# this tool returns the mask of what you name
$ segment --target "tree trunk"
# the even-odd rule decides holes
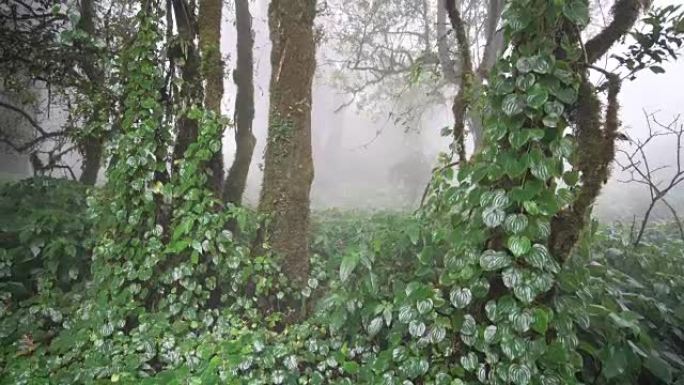
[[[465,142],[465,128],[466,114],[470,105],[468,92],[470,91],[471,87],[473,73],[470,49],[465,29],[465,23],[454,1],[448,1],[444,4],[456,36],[456,41],[460,57],[460,79],[459,90],[454,99],[452,107],[452,112],[455,120],[453,130],[455,151],[458,155],[459,162],[463,165],[466,161]]]
[[[79,179],[80,182],[89,185],[94,185],[96,184],[101,162],[103,151],[103,141],[99,138],[91,136],[85,139],[81,145],[81,151],[83,156],[82,165],[82,172]]]
[[[446,0],[439,0],[437,11],[437,23],[436,27],[437,37],[437,44],[440,67],[444,78],[450,83],[458,85],[458,77],[455,68],[455,64],[450,55],[448,33],[447,29]]]
[[[236,145],[236,155],[225,182],[223,198],[225,202],[240,204],[242,199],[256,141],[252,131],[252,124],[254,116],[253,54],[252,18],[249,8],[249,0],[235,0],[237,40],[237,66],[232,77],[237,87],[234,119],[236,123],[235,139]]]
[[[485,24],[485,34],[486,42],[480,63],[473,77],[472,92],[475,96],[481,94],[482,86],[496,62],[498,57],[503,50],[504,41],[503,32],[495,30],[498,24],[503,10],[503,0],[489,0],[488,5],[487,18]],[[478,154],[483,145],[484,137],[484,128],[482,122],[482,116],[476,107],[469,110],[468,117],[470,131],[473,137],[474,147],[473,154]]]
[[[82,164],[82,172],[80,178],[80,182],[90,185],[94,185],[97,180],[104,148],[103,132],[94,132],[89,134],[79,145],[79,149],[83,157]],[[102,92],[105,86],[105,80],[103,70],[97,66],[92,54],[84,54],[81,64],[91,86],[91,92]],[[80,4],[80,10],[81,16],[79,20],[79,28],[94,38],[96,33],[95,20],[96,16],[94,6],[94,0],[82,0]],[[101,115],[103,113],[108,117],[106,113],[108,106],[102,105],[94,105],[88,120],[89,125],[96,124],[103,119]]]
[[[282,257],[282,268],[285,275],[296,285],[303,286],[309,271],[309,197],[313,174],[311,139],[311,120],[312,82],[315,69],[315,41],[313,23],[316,11],[316,0],[272,0],[269,7],[269,22],[272,45],[271,61],[272,69],[270,88],[270,112],[263,184],[259,210],[271,216],[267,231],[268,240],[274,251]]]
[[[184,0],[172,0],[173,9],[180,40],[174,48],[183,57],[184,62],[181,66],[181,77],[183,81],[179,94],[181,101],[181,108],[186,108],[202,100],[202,87],[200,73],[200,59],[194,41],[197,35],[194,29],[194,12]],[[176,142],[173,151],[173,158],[174,162],[183,158],[188,146],[196,140],[198,135],[197,121],[188,118],[183,112],[177,119]]]
[[[217,116],[221,116],[221,103],[224,91],[223,82],[223,64],[220,47],[222,14],[222,0],[200,0],[199,7],[199,45],[202,58],[202,80],[206,82],[204,101],[205,108],[214,112]],[[223,168],[223,155],[221,145],[209,163],[209,167],[212,172],[209,182],[211,190],[221,197],[224,173]],[[218,138],[220,144],[222,138]]]

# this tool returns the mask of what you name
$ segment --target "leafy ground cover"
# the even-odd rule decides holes
[[[219,383],[352,383],[385,372],[391,361],[401,362],[409,377],[426,365],[409,351],[395,348],[384,356],[383,340],[392,340],[392,325],[407,322],[410,331],[428,342],[446,340],[446,329],[430,327],[409,317],[400,300],[420,276],[433,272],[414,268],[419,256],[417,219],[408,212],[333,211],[316,212],[312,244],[314,269],[308,286],[298,298],[310,307],[309,318],[284,330],[259,328],[221,314],[216,318],[225,324],[187,330],[180,324],[159,326],[157,341],[142,335],[110,354],[138,371],[127,371],[123,363],[115,372],[99,374],[99,383],[208,384]],[[582,362],[581,381],[594,384],[684,384],[684,248],[675,226],[663,225],[650,229],[641,247],[631,247],[626,227],[595,225],[586,232],[560,279],[560,302],[573,310]],[[73,326],[83,294],[91,281],[89,268],[92,251],[92,220],[87,211],[85,189],[75,183],[39,178],[4,186],[0,192],[0,209],[2,310],[0,314],[1,384],[65,383],[71,381],[88,383],[85,373],[104,364],[88,360],[71,363],[66,361],[74,337],[63,331]],[[543,315],[532,315],[530,328],[544,329],[548,322]],[[459,384],[456,373],[445,373],[434,383]],[[426,307],[440,307],[439,303],[418,300],[416,311],[427,311]],[[162,354],[178,356],[160,364]]]

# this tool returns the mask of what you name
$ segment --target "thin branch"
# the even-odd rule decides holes
[[[681,164],[682,150],[682,138],[684,134],[684,125],[679,124],[679,116],[677,116],[668,124],[659,123],[654,114],[649,114],[644,111],[648,133],[648,137],[644,140],[629,139],[634,151],[619,150],[625,159],[616,161],[623,171],[630,172],[631,178],[620,182],[641,184],[649,187],[650,201],[632,245],[639,246],[655,205],[661,200],[671,212],[684,239],[684,233],[680,219],[674,208],[665,199],[668,193],[684,180],[684,171]],[[675,137],[675,156],[676,166],[671,178],[664,180],[658,177],[660,171],[673,168],[667,166],[651,167],[647,153],[646,148],[656,137]],[[654,131],[653,122],[654,123],[665,131]]]
[[[7,103],[3,101],[0,101],[0,107],[6,108],[19,114],[33,126],[37,131],[43,135],[47,135],[47,131],[28,113],[22,109],[11,104]]]
[[[673,217],[678,228],[680,234],[680,238],[684,241],[684,228],[676,210],[674,208],[666,199],[662,199],[663,202],[670,211]]]
[[[426,185],[423,192],[420,202],[418,210],[420,210],[423,206],[426,198],[427,198],[430,188],[432,184],[432,177],[429,182]],[[433,175],[439,172],[446,170],[446,169],[454,167],[459,164],[459,161],[453,161],[443,166],[439,167],[433,169],[431,174]]]

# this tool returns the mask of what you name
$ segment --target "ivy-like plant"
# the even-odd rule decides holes
[[[207,187],[206,164],[218,149],[221,124],[213,113],[190,107],[186,117],[198,122],[199,134],[169,174],[167,155],[171,146],[170,129],[165,125],[160,97],[162,36],[156,28],[161,15],[153,3],[138,15],[139,33],[121,58],[124,115],[120,135],[112,146],[113,165],[108,172],[108,184],[102,193],[91,199],[91,214],[96,220],[96,244],[92,264],[92,280],[77,311],[64,317],[63,329],[48,346],[35,348],[29,356],[13,361],[0,383],[251,384],[421,384],[442,385],[483,384],[548,385],[575,384],[582,359],[577,350],[579,340],[575,330],[578,303],[562,293],[559,283],[567,254],[552,245],[552,220],[572,206],[588,181],[571,128],[587,84],[587,58],[579,35],[589,20],[587,0],[510,0],[504,13],[504,29],[508,50],[496,65],[484,93],[485,144],[479,153],[457,171],[445,166],[436,175],[422,210],[415,218],[406,221],[403,232],[349,250],[340,260],[339,279],[334,279],[312,318],[283,328],[280,303],[311,296],[326,276],[319,267],[300,292],[294,293],[278,272],[277,261],[265,252],[252,250],[226,229],[229,221],[244,214],[222,206]],[[396,265],[384,263],[390,255],[399,257]],[[239,229],[249,232],[250,227],[240,222]]]

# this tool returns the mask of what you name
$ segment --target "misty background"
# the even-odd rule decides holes
[[[447,151],[451,139],[440,136],[441,129],[452,124],[451,100],[433,104],[409,124],[396,120],[402,107],[392,100],[356,100],[350,103],[350,95],[338,87],[339,66],[334,64],[335,44],[322,35],[318,48],[318,65],[313,89],[312,140],[315,174],[311,195],[313,209],[412,209],[416,207],[440,152]],[[675,62],[663,65],[666,74],[641,73],[637,80],[624,82],[620,96],[622,131],[634,138],[644,138],[649,134],[644,112],[656,115],[661,122],[670,122],[684,110],[684,64]],[[270,76],[270,45],[267,22],[268,0],[252,1],[253,28],[255,32],[255,116],[253,128],[257,141],[244,199],[253,206],[258,202],[268,117],[268,84]],[[603,221],[629,221],[642,214],[650,200],[647,188],[643,185],[621,183],[630,176],[620,171],[619,166],[614,166],[612,175],[597,203],[593,213]],[[227,71],[224,81],[226,91],[222,104],[223,113],[232,118],[235,90],[231,74],[235,64],[235,47],[232,2],[227,2],[222,34],[222,47]],[[31,175],[30,158],[0,148],[0,179],[17,179]],[[646,150],[652,167],[673,166],[676,159],[676,145],[670,137],[654,140]],[[47,91],[35,86],[39,102],[35,111],[50,111],[35,117],[45,129],[55,129],[64,123],[67,115],[57,102],[46,109]],[[21,118],[10,112],[0,110],[0,124],[6,127],[16,127],[17,132],[30,132]],[[225,165],[231,165],[235,148],[233,127],[228,127],[224,135]],[[670,194],[670,202],[681,211],[684,207],[684,193],[679,187]],[[428,99],[418,89],[407,89],[403,97],[412,100]],[[654,219],[669,219],[669,211],[657,207]],[[655,0],[654,7],[680,3],[676,0]],[[78,159],[71,159],[74,172],[80,168]],[[15,96],[0,92],[0,98],[10,99]],[[324,13],[318,23],[331,22]],[[666,177],[669,170],[665,169],[660,172]],[[610,69],[610,63],[603,64]]]

